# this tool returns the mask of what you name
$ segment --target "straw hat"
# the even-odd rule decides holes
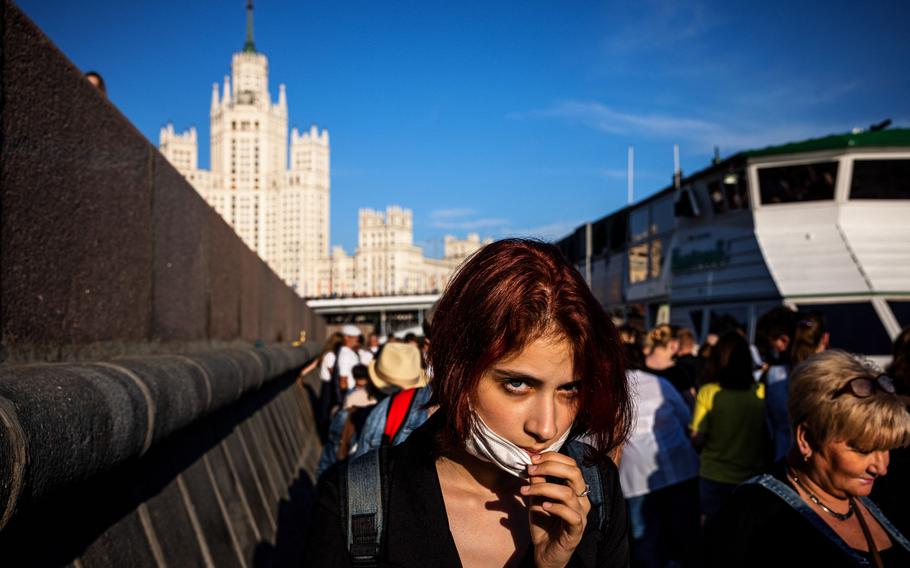
[[[387,343],[382,349],[377,358],[370,362],[368,369],[370,378],[374,386],[381,391],[388,393],[400,389],[406,389],[427,386],[427,380],[426,375],[421,367],[421,354],[415,345],[401,343]]]

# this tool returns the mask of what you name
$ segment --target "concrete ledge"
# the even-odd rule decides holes
[[[312,345],[301,348],[275,346],[259,349],[233,349],[186,355],[123,358],[105,362],[81,364],[40,364],[0,368],[0,530],[4,527],[23,504],[35,502],[59,487],[84,481],[129,459],[141,456],[170,435],[205,416],[238,400],[245,394],[304,365],[313,349]]]

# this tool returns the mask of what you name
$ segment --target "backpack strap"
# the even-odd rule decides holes
[[[369,452],[345,463],[343,468],[341,484],[343,495],[341,501],[345,522],[345,535],[352,566],[360,568],[377,567],[384,525],[383,514],[388,498],[387,472],[383,471],[385,459],[385,449],[381,448]]]
[[[382,439],[383,444],[390,445],[393,441],[409,413],[417,389],[413,388],[400,391],[392,396],[390,402],[385,424],[385,427]]]
[[[565,447],[566,453],[577,462],[582,472],[583,477],[589,491],[588,498],[596,515],[598,532],[602,533],[606,515],[604,501],[603,484],[599,468],[595,465],[585,465],[586,444],[576,440],[570,440]]]

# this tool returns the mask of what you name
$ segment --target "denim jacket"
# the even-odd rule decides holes
[[[789,485],[769,474],[764,474],[748,480],[743,484],[756,484],[761,486],[775,494],[806,519],[809,523],[847,556],[856,562],[860,566],[871,566],[870,560],[851,547],[812,510],[809,506]],[[864,497],[858,498],[865,507],[886,531],[895,546],[901,546],[906,550],[910,551],[910,542],[897,530],[872,501]]]
[[[352,458],[366,453],[381,446],[391,399],[393,397],[387,397],[377,404],[371,411],[357,440],[357,446]],[[417,390],[415,394],[408,414],[391,444],[396,445],[406,440],[410,433],[424,423],[428,417],[428,411],[424,408],[431,395],[432,391],[430,385]]]

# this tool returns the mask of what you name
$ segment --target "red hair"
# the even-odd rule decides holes
[[[631,405],[626,382],[624,356],[617,333],[611,321],[581,276],[554,245],[526,239],[505,239],[485,246],[462,266],[448,285],[434,312],[429,358],[433,371],[433,393],[430,405],[437,403],[446,423],[440,438],[443,447],[463,447],[473,420],[468,398],[475,391],[482,375],[498,361],[520,351],[531,342],[542,337],[560,337],[572,344],[574,376],[581,380],[576,418],[572,428],[572,436],[587,433],[594,447],[593,462],[602,460],[625,439],[630,425]]]

